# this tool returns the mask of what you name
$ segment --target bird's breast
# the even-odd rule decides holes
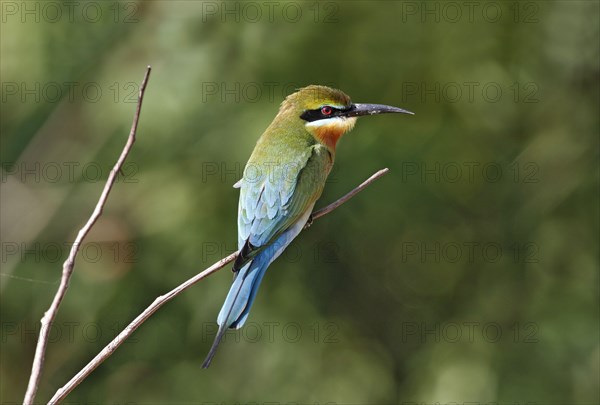
[[[308,131],[312,133],[315,138],[320,142],[326,145],[330,150],[334,151],[338,141],[343,135],[354,127],[356,121],[356,117],[347,118],[339,117],[330,118],[309,122],[305,125]]]

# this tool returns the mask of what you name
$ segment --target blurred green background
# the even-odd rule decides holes
[[[92,211],[109,171],[125,143],[145,66],[153,66],[134,149],[99,222],[86,240],[50,339],[38,400],[43,402],[87,363],[121,329],[157,297],[236,248],[237,181],[255,143],[286,95],[307,84],[327,84],[344,90],[354,101],[390,104],[414,111],[417,115],[364,118],[339,144],[336,165],[318,207],[335,200],[381,167],[392,171],[343,207],[317,222],[269,269],[245,330],[228,335],[209,371],[199,369],[215,333],[214,321],[232,280],[228,268],[203,281],[161,309],[67,398],[67,402],[128,403],[433,403],[599,403],[599,142],[599,3],[595,1],[492,2],[349,1],[345,2],[5,2],[1,3],[2,146],[1,403],[19,402],[23,398],[41,318],[56,290],[68,244]]]

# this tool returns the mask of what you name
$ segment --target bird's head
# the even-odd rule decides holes
[[[363,104],[353,103],[348,95],[339,90],[324,86],[311,85],[300,89],[287,97],[282,103],[279,114],[288,118],[299,120],[308,132],[312,134],[318,141],[324,144],[333,151],[340,137],[354,127],[356,121],[359,116],[372,115],[386,113],[395,113],[414,114],[411,112],[400,108],[378,104]]]

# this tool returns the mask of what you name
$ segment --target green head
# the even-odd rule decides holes
[[[350,97],[340,90],[318,85],[309,85],[290,95],[282,102],[280,110],[276,119],[294,120],[300,124],[320,142],[326,145],[329,149],[334,150],[338,140],[344,134],[353,128],[358,117],[386,113],[395,113],[414,114],[401,108],[377,104],[364,104],[352,103]]]

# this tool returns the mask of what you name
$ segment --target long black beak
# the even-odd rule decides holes
[[[400,113],[414,115],[414,113],[400,108],[386,105],[376,104],[359,104],[357,103],[352,105],[349,109],[344,112],[343,115],[349,117],[356,117],[360,116],[380,114],[387,113]]]

